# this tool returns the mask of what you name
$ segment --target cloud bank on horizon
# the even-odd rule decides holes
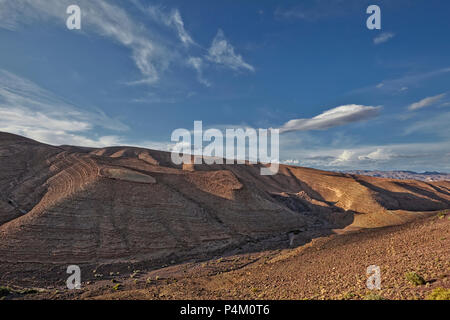
[[[77,1],[82,13],[82,30],[70,31],[65,28],[69,0],[0,0],[0,40],[8,46],[0,52],[0,129],[52,144],[70,144],[101,147],[111,145],[134,145],[169,151],[171,131],[180,127],[191,128],[194,120],[201,120],[210,127],[251,127],[280,128],[280,154],[285,163],[329,169],[406,169],[418,171],[450,171],[450,133],[448,125],[450,118],[448,88],[450,77],[449,44],[441,40],[450,30],[439,23],[450,3],[441,8],[421,3],[411,4],[407,13],[401,0],[396,4],[380,2],[382,13],[382,30],[371,32],[365,27],[366,3],[359,1],[313,1],[302,3],[252,3],[243,8],[236,4],[193,1],[188,6],[184,1],[172,0],[162,4],[144,0],[120,1]],[[424,21],[413,25],[407,21]]]

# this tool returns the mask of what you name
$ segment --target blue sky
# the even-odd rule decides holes
[[[177,128],[192,129],[194,120],[202,120],[204,127],[225,128],[234,127],[281,128],[280,143],[281,160],[287,163],[333,170],[362,169],[450,171],[450,60],[449,1],[400,0],[394,1],[329,0],[289,1],[176,1],[0,0],[0,130],[23,135],[46,143],[94,146],[133,145],[165,150],[171,147],[170,134]],[[82,30],[67,30],[66,7],[76,3],[82,11]],[[368,30],[366,8],[371,3],[381,7],[381,30]]]

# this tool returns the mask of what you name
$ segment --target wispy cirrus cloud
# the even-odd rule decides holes
[[[235,48],[231,44],[225,37],[223,32],[220,28],[217,33],[205,55],[193,57],[189,57],[187,60],[187,64],[197,71],[197,80],[208,88],[213,84],[203,76],[203,70],[212,64],[217,64],[228,69],[238,72],[244,70],[254,72],[256,68],[244,61],[243,57],[235,52]]]
[[[175,27],[178,33],[178,35],[181,41],[186,45],[196,44],[195,43],[184,27],[184,23],[181,17],[180,12],[176,9],[172,12],[171,17],[171,21],[172,23]]]
[[[370,119],[376,117],[379,113],[381,107],[366,106],[360,105],[352,104],[350,105],[344,105],[326,111],[310,119],[294,119],[287,122],[280,128],[280,133],[295,131],[322,130],[344,125],[355,122],[358,122]]]
[[[138,0],[130,0],[140,11],[144,13],[154,21],[176,30],[178,36],[182,43],[186,46],[196,44],[191,36],[185,28],[184,22],[178,9],[174,9],[167,11],[163,7],[155,5],[144,5]]]
[[[189,57],[189,60],[188,58],[187,63],[197,71],[197,75],[198,81],[208,87],[212,86],[211,85],[211,83],[203,77],[204,60],[202,58],[198,57]]]
[[[241,55],[235,53],[235,49],[234,48],[225,37],[224,32],[220,29],[219,29],[209,49],[206,57],[208,60],[236,71],[240,70],[244,70],[255,71],[254,67],[244,61]]]
[[[129,127],[118,120],[109,117],[100,111],[92,112],[64,101],[54,94],[42,88],[30,81],[4,70],[0,70],[0,130],[21,135],[44,142],[52,144],[71,144],[89,146],[104,146],[117,143],[122,139],[117,135],[94,136],[92,129],[101,128],[112,131],[119,132],[127,131]]]
[[[408,106],[408,110],[414,111],[415,110],[421,109],[432,105],[438,102],[443,99],[446,95],[446,93],[443,93],[438,95],[427,97]]]
[[[154,83],[158,81],[161,73],[166,69],[174,58],[174,51],[170,48],[174,43],[163,43],[152,31],[145,28],[143,24],[136,21],[129,15],[125,9],[104,0],[93,1],[85,0],[78,0],[77,5],[81,7],[82,19],[82,31],[88,34],[93,33],[110,39],[131,50],[131,57],[144,78],[134,83]],[[0,26],[4,27],[13,25],[16,29],[25,24],[39,23],[52,21],[61,23],[64,27],[67,17],[66,10],[67,6],[73,4],[71,0],[17,0],[12,2],[3,0],[0,4]]]
[[[122,135],[129,130],[128,126],[120,121],[112,118],[100,111],[90,111],[68,102],[49,91],[40,87],[33,82],[10,72],[0,69],[0,131],[17,134],[45,143],[55,145],[75,145],[89,147],[104,147],[116,145],[129,145],[167,151],[171,150],[173,143],[168,142],[147,140],[139,141],[131,141]],[[98,129],[109,131],[113,134],[97,134]]]
[[[207,51],[200,60],[192,60],[188,65],[196,70],[198,80],[206,86],[208,82],[201,75],[200,68],[207,67],[205,60],[225,66],[235,71],[243,69],[254,71],[254,67],[245,62],[241,55],[236,54],[233,46],[224,38],[222,30],[218,32],[209,50],[204,49],[196,43],[185,27],[180,11],[176,8],[168,10],[158,5],[144,5],[138,0],[131,1],[145,15],[145,19],[131,13],[128,7],[122,6],[120,2],[114,2],[103,0],[78,0],[76,4],[81,8],[82,20],[82,34],[93,34],[103,37],[129,49],[130,55],[141,75],[140,79],[127,81],[127,84],[134,85],[144,84],[155,85],[172,65],[186,66],[186,62],[192,54],[188,51],[192,47],[203,52]],[[70,0],[0,0],[0,28],[11,30],[17,30],[26,25],[47,22],[60,23],[63,27],[67,18],[66,8],[74,2]]]
[[[418,73],[410,73],[403,76],[397,78],[387,79],[374,85],[369,86],[350,91],[353,93],[363,93],[373,91],[377,91],[386,93],[399,92],[408,90],[412,87],[416,86],[424,82],[437,77],[444,76],[450,73],[450,67],[446,67],[435,70],[426,72]]]
[[[376,45],[386,42],[393,38],[395,35],[394,33],[390,32],[384,32],[380,34],[373,39],[373,43]]]

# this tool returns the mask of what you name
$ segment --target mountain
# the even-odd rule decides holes
[[[450,173],[443,173],[432,171],[434,172],[427,172],[419,173],[412,171],[385,171],[373,170],[375,171],[369,170],[351,170],[349,171],[344,171],[345,173],[361,175],[365,175],[375,177],[379,177],[396,179],[405,180],[410,180],[433,181],[450,181]]]
[[[263,176],[259,174],[262,164],[228,165],[197,165],[187,168],[172,164],[169,153],[132,147],[89,148],[70,146],[52,146],[8,133],[0,133],[0,278],[17,279],[19,274],[25,279],[39,269],[41,280],[51,276],[55,266],[80,265],[118,265],[128,263],[140,263],[149,268],[192,259],[205,259],[225,252],[257,250],[305,243],[318,236],[336,233],[335,229],[353,230],[402,224],[435,211],[450,208],[450,182],[405,181],[282,165],[277,176]]]

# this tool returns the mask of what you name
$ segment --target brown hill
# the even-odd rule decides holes
[[[276,176],[259,176],[260,164],[234,165],[197,165],[193,168],[183,168],[172,163],[169,153],[131,147],[114,147],[98,149],[67,146],[52,146],[7,133],[0,133],[0,265],[30,264],[34,265],[83,264],[112,264],[126,261],[145,262],[149,266],[196,258],[205,258],[224,251],[245,248],[250,243],[263,243],[268,246],[289,246],[289,241],[301,243],[320,235],[333,233],[335,229],[377,227],[404,223],[433,211],[450,208],[450,182],[424,182],[412,180],[397,180],[322,171],[313,169],[282,165]]]
[[[186,299],[190,300],[231,299],[254,299],[263,300],[294,299],[298,300],[323,299],[353,300],[372,299],[427,299],[437,288],[445,288],[450,294],[450,240],[448,233],[450,223],[449,216],[442,213],[425,219],[420,219],[401,225],[357,231],[317,238],[305,245],[283,250],[267,250],[253,253],[227,256],[198,263],[184,263],[137,274],[133,279],[117,276],[112,278],[121,283],[121,290],[114,290],[110,278],[84,286],[76,295],[63,289],[57,298],[62,299]],[[366,270],[369,265],[376,265],[380,267],[381,277],[381,290],[369,290],[366,286],[367,275]],[[414,285],[404,275],[412,270],[424,278],[426,285]],[[33,297],[33,299],[54,298],[54,290],[49,290]]]

